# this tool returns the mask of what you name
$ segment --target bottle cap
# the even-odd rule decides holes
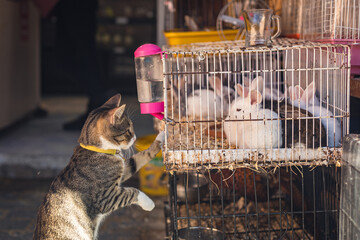
[[[154,44],[145,44],[139,47],[135,50],[134,55],[135,57],[139,57],[153,55],[162,53],[161,48],[158,46]]]

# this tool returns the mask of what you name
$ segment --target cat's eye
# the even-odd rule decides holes
[[[114,135],[114,138],[123,137],[124,137],[125,134],[127,134],[131,135],[131,131],[129,130],[125,130],[125,131],[118,133],[120,134]]]
[[[121,136],[127,133],[129,131],[127,130],[121,132],[116,136]]]
[[[242,110],[239,108],[237,108],[236,111],[238,111],[238,112]]]
[[[114,139],[118,142],[120,143],[126,140],[126,138],[122,135],[116,135],[118,136],[114,136]]]

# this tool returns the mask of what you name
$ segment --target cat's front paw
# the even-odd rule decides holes
[[[154,209],[155,205],[153,201],[145,194],[142,192],[140,190],[137,199],[138,204],[143,210],[148,211],[152,211]]]
[[[162,147],[163,143],[164,145],[165,139],[165,132],[164,131],[160,131],[155,140],[160,142]]]

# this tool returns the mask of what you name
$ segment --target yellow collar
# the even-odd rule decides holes
[[[114,155],[118,153],[120,153],[120,151],[115,149],[105,149],[99,148],[95,146],[87,145],[85,145],[81,143],[80,142],[80,146],[85,149],[96,152],[100,153],[111,154],[109,155]]]

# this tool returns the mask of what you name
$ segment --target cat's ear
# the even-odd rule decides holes
[[[121,94],[117,93],[119,94],[117,94],[110,98],[107,102],[102,105],[104,106],[110,107],[112,108],[116,108],[120,106],[121,98]]]
[[[124,113],[126,106],[126,104],[124,104],[122,105],[113,111],[110,113],[112,113],[110,122],[112,123],[110,124],[115,124],[116,117],[117,118],[121,118]]]

